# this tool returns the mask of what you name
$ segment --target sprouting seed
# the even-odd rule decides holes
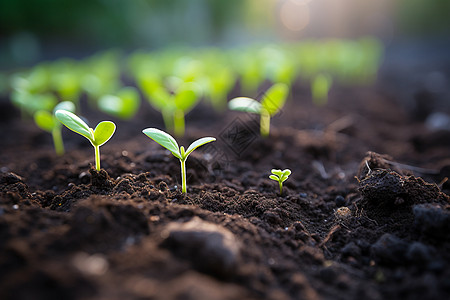
[[[216,139],[212,137],[207,137],[201,138],[193,142],[186,150],[183,146],[179,147],[176,141],[172,136],[165,132],[161,130],[154,128],[148,128],[143,130],[143,133],[171,152],[172,154],[180,160],[181,166],[182,188],[182,192],[185,193],[187,192],[186,179],[186,161],[190,153],[199,147],[207,143],[215,141]]]
[[[109,140],[115,132],[116,126],[113,122],[109,121],[103,121],[98,124],[95,129],[90,128],[83,120],[73,113],[63,110],[57,110],[55,113],[56,118],[68,128],[73,131],[83,136],[89,140],[93,146],[95,150],[95,158],[96,170],[100,171],[100,152],[99,148]]]
[[[276,169],[272,169],[271,172],[272,174],[268,177],[271,179],[278,182],[279,184],[280,195],[282,195],[282,185],[284,181],[286,181],[291,173],[291,170],[287,169],[283,170]]]

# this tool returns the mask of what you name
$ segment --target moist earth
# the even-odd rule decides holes
[[[118,126],[114,137],[100,149],[102,170],[97,171],[92,167],[94,150],[86,139],[64,129],[63,134],[67,151],[62,157],[54,154],[50,135],[37,129],[31,120],[20,120],[20,113],[5,99],[1,100],[0,249],[0,299],[446,299],[450,298],[450,209],[448,176],[450,167],[449,147],[450,131],[426,129],[422,119],[379,87],[333,88],[326,106],[314,106],[307,88],[297,85],[282,112],[273,118],[270,138],[263,139],[259,136],[258,121],[254,116],[230,111],[216,112],[205,103],[197,107],[187,116],[187,135],[179,140],[180,145],[187,145],[199,137],[214,136],[218,140],[193,152],[187,161],[188,194],[181,194],[179,160],[140,132],[147,127],[163,128],[162,118],[144,102],[137,116],[129,121],[117,120],[94,110],[82,99],[82,114],[94,124],[102,120],[113,120]],[[278,184],[268,178],[271,168],[292,169],[292,174],[284,184],[283,194],[279,195]]]

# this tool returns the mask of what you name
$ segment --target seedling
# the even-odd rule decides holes
[[[328,99],[328,94],[332,84],[332,78],[329,76],[324,74],[320,74],[315,77],[311,83],[311,90],[313,101],[316,105],[321,106],[327,103]]]
[[[189,154],[199,147],[207,143],[215,141],[216,139],[212,137],[207,137],[201,138],[195,141],[185,150],[184,146],[179,147],[175,139],[170,135],[165,132],[155,128],[148,128],[141,131],[146,135],[168,150],[176,157],[180,160],[181,166],[182,189],[182,193],[187,193],[186,178],[186,161]]]
[[[170,77],[167,81],[171,88],[167,89],[161,81],[154,78],[141,81],[142,89],[147,93],[150,104],[162,114],[166,129],[170,131],[173,131],[176,136],[183,136],[185,131],[185,116],[197,103],[199,98],[197,85],[190,82],[182,82],[178,77]],[[174,90],[173,94],[170,93]]]
[[[76,111],[75,110],[75,104],[69,101],[64,101],[55,106],[52,113],[46,110],[41,110],[37,111],[34,115],[34,119],[37,126],[43,130],[51,133],[52,135],[55,150],[58,155],[64,154],[64,146],[61,134],[61,128],[62,128],[61,124],[55,116],[55,112],[59,110],[64,110],[72,112]]]
[[[102,96],[99,100],[98,105],[99,109],[107,113],[122,119],[129,119],[135,115],[139,107],[140,103],[139,93],[135,88],[131,87],[125,87],[120,90],[114,95],[109,94]]]
[[[113,122],[109,121],[102,121],[96,126],[95,130],[91,128],[80,118],[76,115],[68,111],[62,110],[57,110],[55,113],[56,118],[68,128],[73,131],[85,137],[90,141],[93,146],[95,150],[95,158],[96,170],[100,171],[100,152],[99,148],[109,140],[115,132],[116,126]]]
[[[280,195],[282,195],[282,185],[284,181],[286,181],[291,173],[292,172],[288,169],[282,170],[276,169],[272,169],[271,172],[272,174],[268,177],[271,179],[278,182],[279,183]]]
[[[227,99],[227,95],[231,89],[234,85],[235,81],[235,77],[230,68],[223,67],[220,70],[218,66],[211,75],[208,75],[203,78],[203,84],[209,99],[215,110],[220,112],[226,109]]]
[[[230,109],[258,114],[260,115],[260,132],[263,137],[267,137],[270,132],[270,123],[271,117],[278,113],[280,109],[284,106],[288,93],[288,86],[283,83],[277,83],[267,90],[262,99],[261,103],[251,98],[245,97],[241,97],[235,98],[230,101],[228,105]]]

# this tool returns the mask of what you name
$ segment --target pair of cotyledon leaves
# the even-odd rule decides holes
[[[267,90],[262,98],[261,103],[251,98],[245,97],[237,97],[230,101],[228,105],[230,109],[235,110],[253,113],[260,114],[264,112],[268,113],[271,116],[275,115],[284,105],[289,90],[287,85],[282,83],[277,83]]]
[[[283,182],[288,179],[288,178],[291,173],[292,172],[288,169],[282,170],[276,169],[272,169],[271,172],[274,175],[270,175],[269,178],[276,181],[281,182]]]
[[[109,121],[103,121],[98,124],[95,129],[90,128],[83,120],[76,115],[68,111],[64,110],[57,110],[55,113],[56,118],[67,127],[71,130],[85,137],[90,141],[93,146],[100,146],[104,144],[111,138],[115,131],[116,126],[113,122]]]
[[[199,98],[199,87],[192,83],[188,82],[184,82],[176,84],[172,84],[177,87],[173,95],[165,89],[162,83],[157,80],[147,79],[149,80],[142,80],[142,85],[144,85],[144,90],[149,93],[149,99],[152,106],[156,109],[160,111],[166,110],[167,111],[172,111],[179,110],[185,113],[192,109],[197,102]]]
[[[67,127],[73,131],[87,138],[91,142],[93,146],[100,146],[107,142],[111,138],[115,131],[116,127],[114,123],[109,121],[103,121],[98,124],[94,130],[87,125],[83,120],[71,112],[63,110],[57,110],[55,113],[56,118]],[[205,144],[216,140],[215,138],[209,137],[200,138],[191,144],[185,152],[183,147],[179,147],[175,139],[170,135],[156,128],[148,128],[142,131],[143,133],[171,152],[174,156],[183,161],[197,148]]]
[[[155,128],[148,128],[143,130],[143,133],[171,152],[173,155],[182,161],[185,161],[189,155],[191,153],[197,148],[205,144],[217,140],[212,137],[207,137],[201,138],[195,141],[188,147],[186,151],[185,151],[183,146],[179,147],[175,139],[170,135],[165,132]]]

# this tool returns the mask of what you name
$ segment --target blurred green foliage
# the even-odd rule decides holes
[[[125,57],[120,52],[113,50],[100,53],[82,60],[66,59],[59,59],[52,62],[43,62],[31,68],[13,72],[9,77],[9,89],[12,102],[21,109],[23,117],[32,116],[38,110],[51,111],[59,101],[72,101],[79,111],[79,100],[82,95],[86,96],[92,108],[101,110],[118,118],[129,119],[135,115],[140,105],[140,93],[133,87],[124,87],[125,82],[138,88],[151,106],[162,114],[167,129],[179,136],[184,134],[185,126],[184,116],[202,99],[221,112],[227,105],[228,96],[238,81],[241,96],[255,97],[259,93],[263,83],[267,81],[289,87],[297,80],[310,85],[314,101],[318,104],[325,104],[332,84],[363,84],[373,82],[383,55],[383,46],[378,40],[367,37],[357,40],[310,40],[298,43],[274,44],[261,44],[224,49],[214,48],[171,47],[155,51],[137,51]]]

